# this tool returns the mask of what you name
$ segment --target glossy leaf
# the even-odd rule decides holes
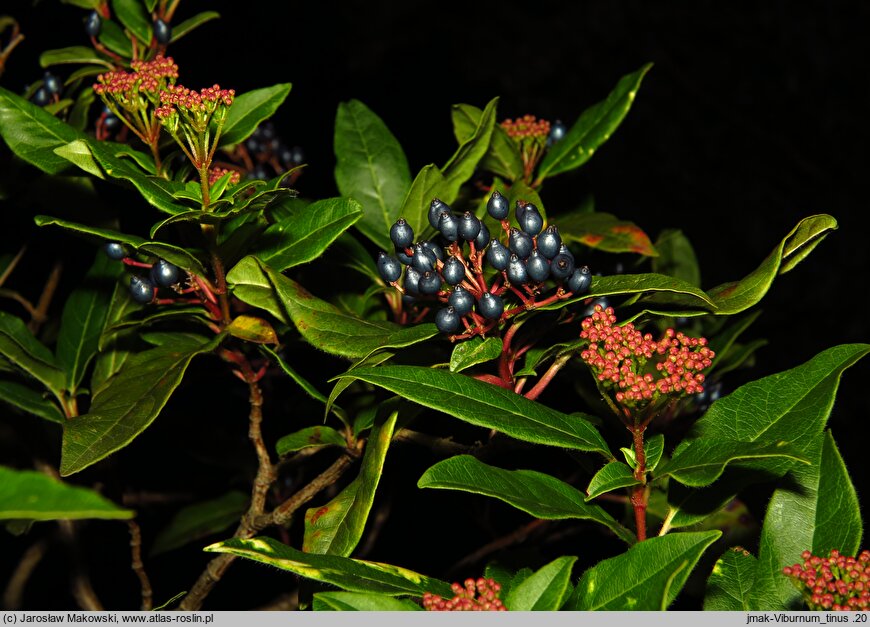
[[[36,339],[21,319],[0,310],[0,354],[7,359],[14,365],[56,393],[64,388],[64,374],[56,365],[54,357],[46,347]]]
[[[325,415],[334,410],[337,406],[335,404],[338,396],[354,383],[354,379],[348,376],[335,381],[326,403]],[[360,367],[371,366],[377,366],[390,360],[395,354],[387,351],[382,352],[374,353],[367,356],[354,362],[347,371],[348,372]],[[347,420],[339,413],[339,417],[347,424],[349,424]],[[355,427],[353,432],[358,433],[361,431]]]
[[[486,106],[472,134],[459,146],[454,154],[441,170],[445,180],[444,202],[451,203],[458,195],[461,185],[471,178],[479,162],[489,150],[492,135],[495,124],[495,115],[498,102],[498,98],[494,98]]]
[[[233,319],[231,323],[226,327],[226,331],[231,335],[245,341],[261,344],[278,344],[279,342],[276,332],[270,323],[263,318],[247,315],[240,315]]]
[[[136,312],[142,310],[143,306],[137,303],[129,296],[129,287],[119,280],[115,285],[111,298],[105,324],[98,343],[99,352],[94,362],[90,388],[92,396],[97,395],[100,389],[108,379],[121,369],[126,362],[134,353],[136,337],[132,328],[125,328],[118,330],[114,330],[115,325],[128,318]]]
[[[310,553],[330,554],[347,557],[353,552],[362,537],[382,472],[385,459],[394,432],[398,412],[393,412],[383,423],[375,426],[368,437],[364,455],[357,478],[342,490],[338,495],[325,505],[308,509],[305,515],[305,532],[303,542],[303,550]]]
[[[713,363],[708,372],[717,371],[722,367],[722,360],[728,359],[731,350],[735,342],[742,334],[747,329],[758,319],[762,312],[760,311],[755,311],[735,319],[714,336],[710,338],[709,347],[715,352],[716,356]]]
[[[113,13],[126,28],[143,44],[150,45],[152,37],[151,23],[146,14],[140,0],[112,0]]]
[[[607,464],[598,471],[592,478],[586,490],[587,494],[585,501],[591,500],[602,494],[621,488],[639,484],[640,483],[634,476],[634,472],[627,464],[618,461],[614,461]]]
[[[522,161],[518,147],[510,138],[500,125],[495,124],[493,128],[489,148],[479,163],[479,167],[510,181],[517,181],[523,178],[524,172]],[[457,104],[452,107],[451,113],[453,124],[454,136],[461,145],[474,136],[476,130],[480,125],[480,121],[484,112],[480,109],[471,105],[463,104]]]
[[[170,551],[197,540],[222,532],[237,523],[248,507],[249,496],[239,491],[230,491],[220,497],[185,507],[178,511],[169,523],[155,538],[151,551],[152,556]]]
[[[359,368],[338,376],[349,376],[384,388],[418,404],[441,411],[471,424],[497,430],[517,439],[529,442],[597,452],[609,458],[610,454],[606,443],[600,434],[589,422],[562,413],[507,390],[458,373],[413,366],[383,366],[375,368]]]
[[[177,24],[172,27],[172,33],[170,43],[173,43],[180,39],[203,24],[214,19],[220,18],[220,14],[215,11],[203,11]]]
[[[621,220],[608,213],[590,212],[576,212],[556,218],[553,223],[557,225],[563,242],[578,242],[590,247],[613,253],[634,253],[654,257],[659,255],[647,234],[632,222]]]
[[[553,145],[538,168],[538,181],[579,167],[589,160],[597,149],[606,142],[622,121],[630,109],[642,80],[653,64],[647,64],[637,71],[622,77],[605,100],[599,102],[584,111],[580,117],[561,140]]]
[[[134,517],[134,511],[122,509],[92,490],[66,484],[39,472],[14,470],[0,465],[0,520],[24,519],[42,521],[46,520],[95,518],[102,519],[128,519]]]
[[[572,569],[578,557],[570,556],[564,556],[554,560],[537,571],[516,586],[511,588],[510,592],[504,600],[505,606],[511,611],[556,611],[560,609],[572,591],[572,587],[570,581]]]
[[[637,543],[621,555],[601,561],[584,573],[565,609],[591,611],[589,610],[650,611],[665,610],[676,598],[704,551],[722,534],[719,530],[698,532],[674,533]]]
[[[708,579],[703,607],[704,611],[734,611],[747,612],[754,609],[750,600],[755,582],[757,560],[747,551],[739,547],[735,547],[726,551],[717,561]]]
[[[96,162],[88,144],[84,140],[78,139],[68,144],[62,145],[54,149],[55,154],[59,155],[89,174],[101,179],[105,178],[102,170]]]
[[[25,412],[59,424],[64,421],[64,416],[58,405],[40,393],[25,385],[12,381],[0,381],[0,399],[13,406]]]
[[[449,368],[451,372],[459,372],[470,367],[496,359],[502,354],[502,341],[498,338],[493,337],[487,338],[476,337],[469,340],[457,343],[452,351],[450,359]]]
[[[253,90],[236,96],[229,110],[219,141],[221,145],[230,145],[237,144],[247,139],[262,122],[272,117],[276,111],[288,96],[292,87],[291,83],[281,83],[269,87]]]
[[[314,611],[422,611],[421,606],[408,599],[400,599],[380,594],[356,592],[320,592],[314,594],[312,606]]]
[[[207,552],[231,554],[279,568],[313,580],[333,585],[350,592],[378,593],[396,596],[405,595],[422,596],[426,591],[445,597],[453,597],[449,584],[399,567],[332,555],[311,554],[299,551],[266,536],[245,540],[235,538],[206,547]]]
[[[179,384],[190,361],[197,355],[214,349],[223,337],[196,340],[187,334],[172,334],[177,340],[132,356],[94,397],[88,413],[67,422],[64,429],[60,473],[66,476],[80,471],[128,445],[153,422]]]
[[[81,284],[69,296],[64,306],[57,342],[56,355],[56,362],[66,373],[66,389],[74,393],[78,388],[85,374],[86,369],[97,352],[100,337],[106,322],[114,286],[123,271],[123,266],[99,251],[94,263]]]
[[[744,460],[763,460],[773,458],[784,458],[805,463],[810,463],[802,454],[802,449],[784,440],[772,442],[765,439],[758,441],[733,440],[721,438],[703,438],[693,442],[692,446],[677,449],[670,460],[663,465],[656,474],[659,477],[670,476],[685,485],[696,487],[707,486],[720,477],[727,464]]]
[[[325,426],[314,426],[304,428],[296,432],[284,436],[277,441],[276,446],[276,450],[279,456],[283,456],[306,448],[315,447],[319,448],[331,446],[346,447],[347,443],[345,437],[333,428]]]
[[[400,209],[411,185],[410,170],[404,153],[399,143],[380,117],[358,100],[351,100],[339,105],[336,118],[334,137],[334,149],[337,161],[335,171],[336,183],[342,196],[351,197],[362,205],[364,215],[356,226],[365,235],[384,250],[390,250],[389,229],[400,216]],[[419,232],[421,224],[410,222],[415,232]]]
[[[362,206],[351,198],[335,198],[318,201],[297,210],[291,211],[289,215],[266,229],[260,239],[266,245],[257,249],[256,256],[275,270],[281,272],[291,267],[316,259],[347,229],[363,216]]]
[[[697,287],[701,287],[701,279],[698,261],[691,243],[682,231],[678,229],[665,229],[659,235],[654,247],[658,255],[652,258],[652,268],[653,272],[678,278]]]
[[[127,58],[132,58],[132,45],[131,41],[124,32],[122,28],[112,20],[103,20],[98,40],[110,50]]]
[[[419,171],[402,203],[399,217],[403,217],[414,230],[417,235],[428,231],[433,232],[428,221],[428,209],[433,198],[438,198],[448,204],[454,200],[448,195],[447,182],[439,168],[434,164],[428,164]],[[388,237],[382,244],[383,250],[390,250],[391,243]],[[389,227],[385,232],[389,236]]]
[[[286,313],[284,307],[280,301],[274,287],[256,259],[252,255],[244,258],[235,266],[231,269],[226,278],[234,296],[247,304],[267,311],[277,319],[286,324],[290,324],[290,319]]]
[[[596,505],[586,503],[584,495],[575,488],[560,480],[546,474],[529,470],[509,471],[488,465],[471,456],[461,455],[444,460],[429,468],[418,481],[418,487],[449,489],[481,494],[499,499],[537,518],[550,520],[573,519],[585,519],[597,522],[611,529],[617,537],[631,545],[636,540],[633,534],[615,520],[605,511]]]
[[[63,64],[95,64],[104,66],[108,70],[112,69],[112,64],[99,56],[97,52],[93,48],[82,46],[71,46],[63,48],[44,51],[40,56],[39,60],[41,67],[46,68],[54,65]]]
[[[801,609],[801,594],[781,571],[784,566],[802,562],[801,552],[808,549],[815,555],[827,556],[831,549],[837,548],[843,555],[855,556],[858,552],[863,532],[860,507],[855,489],[830,431],[814,435],[807,443],[807,451],[813,461],[810,465],[793,468],[789,475],[790,481],[775,491],[768,505],[760,540],[757,573],[752,595],[754,610]]]

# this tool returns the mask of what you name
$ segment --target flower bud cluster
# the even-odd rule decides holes
[[[134,61],[131,65],[133,71],[129,72],[121,70],[104,73],[99,75],[93,89],[110,106],[115,103],[130,112],[144,108],[148,103],[157,104],[159,100],[159,94],[163,89],[171,88],[178,76],[178,67],[172,58],[159,55],[150,61]]]
[[[480,578],[476,580],[469,578],[464,583],[464,587],[458,583],[454,583],[451,587],[455,596],[448,600],[431,593],[424,593],[423,598],[423,606],[428,611],[508,611],[499,597],[501,586],[495,580]]]
[[[161,105],[155,113],[159,119],[170,118],[177,108],[193,114],[206,114],[191,118],[202,117],[207,125],[208,117],[212,115],[219,106],[228,107],[232,105],[235,94],[234,90],[222,89],[216,84],[211,87],[197,91],[178,85],[170,85],[160,92],[160,99]]]
[[[810,609],[816,611],[824,610],[847,611],[870,611],[870,551],[866,550],[862,551],[857,558],[843,556],[834,548],[827,558],[812,555],[810,551],[805,551],[800,555],[804,562],[784,567],[782,572],[791,579],[802,593]]]
[[[240,172],[237,170],[220,167],[213,167],[209,169],[209,177],[208,179],[209,185],[214,185],[220,178],[229,173],[230,174],[229,185],[235,185],[239,183],[240,179]]]
[[[643,334],[631,323],[615,326],[617,319],[611,306],[605,309],[597,304],[593,314],[582,321],[580,337],[589,341],[587,348],[579,355],[591,368],[599,382],[616,390],[615,400],[623,405],[634,406],[645,404],[662,394],[697,394],[703,391],[704,375],[702,371],[710,366],[716,354],[708,348],[706,338],[693,338],[669,328],[660,339],[655,341],[650,333]]]
[[[400,290],[409,304],[434,300],[445,306],[436,312],[435,322],[440,331],[456,339],[485,334],[501,322],[521,312],[589,291],[592,279],[588,266],[578,266],[554,225],[544,228],[544,218],[533,203],[517,200],[515,212],[520,228],[512,227],[508,221],[509,207],[506,197],[494,190],[487,204],[487,211],[492,218],[500,222],[504,240],[491,236],[487,225],[472,213],[454,214],[448,205],[436,198],[431,201],[428,217],[430,225],[441,234],[436,240],[415,242],[415,232],[404,219],[399,219],[389,231],[394,247],[394,256],[382,251],[377,258],[378,271],[385,281]],[[556,285],[555,293],[538,301],[551,279]]]
[[[508,118],[500,123],[501,127],[505,130],[509,137],[516,140],[527,138],[534,138],[546,140],[550,132],[550,122],[543,119],[538,119],[534,116],[528,114],[514,120]]]

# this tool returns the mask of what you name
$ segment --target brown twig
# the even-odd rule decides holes
[[[2,598],[4,608],[8,610],[14,610],[22,607],[24,590],[31,575],[44,556],[48,548],[44,541],[37,541],[28,548],[22,556],[9,579]]]
[[[434,452],[447,455],[456,455],[472,453],[475,449],[480,447],[466,445],[455,442],[450,437],[444,438],[433,436],[408,429],[400,429],[395,434],[393,438],[394,442],[402,442],[418,444],[427,448]]]
[[[539,396],[549,384],[558,372],[571,358],[571,354],[565,354],[555,360],[547,371],[525,395],[525,397],[531,400],[536,400]]]
[[[141,532],[137,523],[129,519],[128,526],[131,537],[130,545],[131,549],[131,567],[139,579],[141,590],[141,611],[150,611],[153,607],[153,595],[150,581],[145,571],[141,556]]]
[[[28,328],[32,333],[36,334],[42,324],[47,318],[47,313],[54,294],[59,284],[60,279],[63,267],[61,262],[57,261],[53,266],[44,287],[31,320],[28,324]]]

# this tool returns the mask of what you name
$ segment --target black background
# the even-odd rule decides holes
[[[765,313],[748,334],[772,341],[759,353],[756,377],[800,364],[831,345],[870,340],[866,318],[868,256],[867,227],[868,60],[870,56],[870,4],[861,1],[791,2],[638,1],[564,2],[390,2],[383,0],[336,2],[197,2],[185,0],[176,21],[210,7],[224,15],[169,49],[181,67],[181,82],[193,87],[217,82],[240,92],[278,82],[293,82],[293,91],[274,119],[280,137],[304,148],[309,164],[297,187],[306,197],[334,196],[332,130],[337,104],[354,97],[364,102],[384,119],[407,152],[412,172],[431,162],[444,164],[454,149],[449,105],[463,101],[481,107],[493,96],[500,96],[499,118],[530,114],[572,123],[582,110],[604,97],[620,77],[650,61],[654,63],[624,124],[584,168],[547,182],[542,196],[550,213],[570,210],[591,192],[599,209],[635,222],[653,236],[666,227],[681,227],[697,248],[704,288],[741,277],[751,271],[802,217],[822,212],[835,216],[841,226],[792,272],[777,279],[761,306]],[[1,84],[15,91],[42,75],[36,59],[42,49],[85,43],[81,9],[49,3],[6,2],[0,11],[18,16],[27,39],[13,55]],[[861,380],[870,374],[866,361],[847,371],[830,424],[861,496],[867,494],[866,425],[870,408]],[[426,552],[426,543],[408,531],[403,552]]]

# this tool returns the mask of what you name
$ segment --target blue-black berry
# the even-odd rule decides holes
[[[441,270],[442,277],[447,284],[454,286],[462,282],[465,276],[465,265],[456,257],[451,256],[447,260]]]
[[[412,228],[403,218],[399,218],[392,226],[390,230],[390,239],[396,247],[403,248],[410,247],[414,240],[414,232]]]
[[[509,282],[513,285],[518,286],[527,283],[529,278],[525,263],[516,254],[512,254],[510,257],[506,273]]]
[[[457,314],[461,317],[471,312],[474,304],[474,298],[472,294],[460,286],[456,286],[449,295],[448,300],[448,304],[453,307]]]
[[[475,247],[478,251],[482,251],[489,244],[491,237],[489,230],[484,222],[480,221],[481,229],[474,241]]]
[[[442,278],[436,271],[427,271],[422,274],[419,281],[419,290],[421,294],[430,295],[436,294],[440,291],[442,283]]]
[[[547,141],[547,145],[550,146],[564,138],[567,133],[567,128],[560,120],[556,120],[552,125]]]
[[[487,210],[490,216],[497,220],[503,220],[507,217],[509,210],[507,199],[496,190],[495,189],[492,193],[490,198],[487,203]]]
[[[154,21],[153,26],[154,37],[158,44],[165,45],[169,43],[172,35],[171,28],[164,20],[158,18]]]
[[[455,242],[458,238],[458,220],[449,212],[445,211],[440,214],[437,229],[447,242]]]
[[[445,259],[445,254],[443,248],[436,243],[430,240],[426,240],[428,241],[421,242],[422,246],[434,255],[436,259],[437,259],[443,262]]]
[[[566,279],[573,273],[575,265],[573,257],[571,256],[560,253],[552,261],[550,265],[551,276],[555,279],[560,281]]]
[[[522,230],[532,236],[534,236],[541,232],[543,225],[543,218],[535,205],[531,203],[527,203],[524,205],[525,209],[522,214],[522,218],[518,218],[518,222]]]
[[[161,287],[169,287],[179,282],[180,272],[178,267],[160,258],[152,267],[150,274],[152,282]]]
[[[526,259],[530,254],[535,246],[531,236],[527,233],[516,228],[512,227],[509,232],[509,250],[522,259]]]
[[[420,272],[412,267],[408,267],[405,272],[404,283],[404,288],[406,292],[412,295],[420,294],[419,285],[421,276]]]
[[[43,78],[43,84],[46,90],[52,95],[58,94],[61,92],[62,86],[61,80],[55,75],[50,72],[46,71]]]
[[[587,265],[582,267],[576,268],[567,281],[567,289],[575,295],[581,295],[587,293],[590,289],[592,277],[590,270]]]
[[[155,293],[155,288],[149,279],[134,275],[131,277],[130,284],[130,292],[133,299],[138,303],[147,304],[153,300]]]
[[[440,219],[441,213],[450,211],[450,207],[439,199],[434,197],[430,204],[428,215],[428,219],[430,224],[434,229],[438,229],[438,224]]]
[[[551,259],[559,253],[562,242],[561,238],[555,225],[550,225],[536,237],[537,249],[546,259]]]
[[[466,241],[470,242],[475,240],[480,232],[481,228],[481,223],[475,215],[468,211],[467,211],[458,219],[458,233],[459,237]]]
[[[506,269],[509,261],[510,251],[497,239],[493,239],[488,250],[487,249],[486,258],[487,262],[494,268],[501,271]]]
[[[412,255],[408,255],[404,249],[395,248],[395,252],[396,256],[402,264],[406,265],[410,265],[412,262]]]
[[[436,266],[436,258],[434,254],[420,243],[414,245],[411,265],[421,273],[434,270]]]
[[[121,120],[115,115],[109,111],[105,115],[103,119],[103,126],[107,131],[112,132],[118,130],[121,124]]]
[[[533,250],[526,262],[526,268],[530,279],[536,282],[541,282],[547,279],[550,274],[550,261],[538,250]]]
[[[402,274],[402,266],[398,259],[388,255],[384,252],[379,252],[377,260],[377,265],[378,271],[382,279],[388,283],[396,282]]]
[[[485,291],[482,296],[478,299],[477,306],[478,313],[487,319],[498,319],[502,314],[504,310],[504,303],[501,297]]]
[[[85,22],[85,32],[90,37],[96,38],[101,33],[102,19],[97,10],[93,10],[88,15]]]
[[[31,98],[31,100],[35,105],[43,107],[50,103],[50,95],[47,89],[43,86],[40,86],[34,93]]]
[[[104,245],[103,250],[108,257],[113,260],[120,260],[126,257],[126,252],[124,248],[120,243],[114,242],[110,242]]]
[[[435,320],[436,326],[440,332],[447,334],[455,333],[460,327],[460,317],[456,312],[454,307],[450,306],[441,309],[436,313]]]

